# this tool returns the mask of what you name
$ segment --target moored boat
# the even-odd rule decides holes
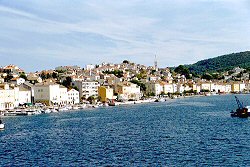
[[[72,109],[74,110],[78,110],[80,108],[77,106],[73,106]]]
[[[5,124],[3,123],[1,119],[0,120],[0,130],[1,130],[5,128]]]
[[[115,102],[112,102],[107,104],[110,106],[115,106],[116,105]]]
[[[59,113],[60,112],[64,111],[68,111],[69,109],[66,107],[62,107],[58,108]]]
[[[250,112],[249,114],[248,110],[249,112],[248,107],[243,106],[243,102],[242,104],[236,96],[235,97],[238,107],[236,110],[237,111],[232,111],[231,114],[232,117],[249,118],[247,117],[250,116]]]

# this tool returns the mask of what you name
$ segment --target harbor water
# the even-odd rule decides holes
[[[81,111],[63,112],[31,116],[7,117],[2,118],[6,128],[0,132],[0,166],[248,166],[250,163],[250,148],[249,144],[250,130],[250,118],[232,118],[229,112],[237,106],[233,95],[216,95],[218,96],[184,98],[180,99],[173,99],[163,102],[143,104],[139,104],[92,109],[86,109]],[[238,95],[239,99],[245,103],[250,105],[250,95]]]

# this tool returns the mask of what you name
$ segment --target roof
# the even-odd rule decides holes
[[[19,91],[29,91],[29,89],[27,89],[22,86],[20,86],[19,89]]]
[[[61,85],[59,85],[59,88],[67,88],[65,86]]]
[[[60,85],[59,84],[52,82],[41,82],[43,83],[38,83],[34,85],[35,87],[44,86],[56,85]]]
[[[35,86],[28,81],[25,81],[25,83],[24,84],[30,87],[31,87]]]

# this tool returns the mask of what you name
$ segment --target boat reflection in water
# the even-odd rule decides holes
[[[232,117],[249,118],[247,117],[250,116],[250,115],[249,111],[248,113],[250,106],[244,106],[243,103],[242,104],[239,100],[235,95],[235,97],[238,107],[236,110],[237,111],[232,111],[231,114]]]

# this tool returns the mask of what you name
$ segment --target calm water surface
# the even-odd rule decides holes
[[[3,117],[7,129],[0,131],[0,166],[246,166],[250,165],[250,148],[249,144],[250,132],[250,119],[231,118],[229,112],[233,109],[237,107],[233,95],[227,95],[225,96],[217,96],[194,98],[189,98],[170,100],[166,102],[125,106],[112,107],[80,111],[49,114],[35,116],[21,117]],[[241,100],[250,105],[250,95],[238,95]]]

